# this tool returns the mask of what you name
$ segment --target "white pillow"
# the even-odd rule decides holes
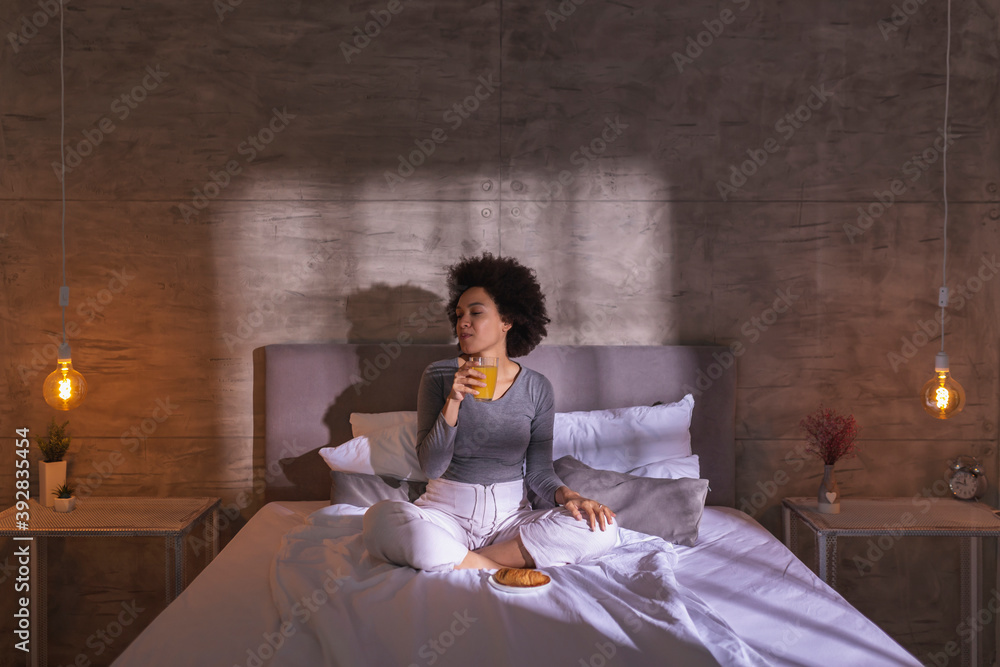
[[[383,475],[405,480],[428,481],[420,467],[415,448],[416,444],[416,423],[414,419],[355,438],[337,447],[325,447],[320,449],[320,455],[331,469],[343,472]]]
[[[351,413],[350,420],[354,437],[370,434],[384,429],[412,423],[415,432],[417,420],[417,411],[399,411],[397,412],[373,413]]]
[[[689,394],[678,402],[666,405],[632,407],[607,410],[556,413],[554,427],[553,460],[569,455],[593,468],[624,472],[659,461],[690,456],[692,452],[689,431],[694,403],[693,395]]]
[[[663,460],[651,463],[626,471],[629,474],[648,478],[671,479],[691,478],[700,479],[700,463],[698,455]]]

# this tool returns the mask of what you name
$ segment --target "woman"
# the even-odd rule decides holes
[[[556,475],[551,464],[554,405],[552,386],[545,377],[510,360],[528,354],[546,334],[547,317],[542,293],[533,272],[513,259],[484,253],[482,257],[465,259],[449,269],[449,316],[459,339],[460,357],[432,363],[424,372],[418,394],[418,458],[429,480],[426,492],[416,502],[382,501],[372,506],[364,516],[364,542],[370,553],[389,562],[429,571],[563,565],[597,557],[616,545],[617,528],[612,510],[571,490]],[[498,377],[492,402],[474,401],[479,389],[486,386],[485,375],[467,362],[471,356],[498,358]],[[550,510],[531,510],[525,487],[560,507]]]

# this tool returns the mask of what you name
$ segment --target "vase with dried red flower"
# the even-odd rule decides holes
[[[844,416],[831,409],[825,409],[821,406],[819,410],[803,419],[799,424],[807,436],[807,451],[815,455],[824,462],[824,472],[817,496],[818,510],[823,513],[835,514],[840,512],[840,502],[841,496],[839,486],[834,476],[834,469],[838,459],[856,456],[858,444],[857,439],[859,429],[853,415]]]

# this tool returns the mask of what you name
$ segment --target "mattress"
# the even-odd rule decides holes
[[[382,564],[361,564],[367,573],[337,571],[329,565],[338,561],[356,567],[360,508],[299,501],[271,503],[262,508],[182,594],[123,652],[115,666],[204,665],[388,664],[419,665],[467,664],[470,654],[478,665],[531,664],[670,664],[691,664],[854,665],[917,665],[921,664],[817,577],[763,527],[737,509],[706,507],[695,547],[676,546],[624,529],[620,562],[567,566],[552,574],[559,591],[545,600],[508,599],[485,586],[486,572],[467,571],[434,575]],[[704,633],[700,647],[684,633]],[[677,642],[665,634],[668,625],[676,625]],[[613,581],[590,589],[587,579]],[[474,641],[457,641],[467,628]],[[523,645],[543,644],[526,652]],[[691,658],[677,661],[688,650]]]

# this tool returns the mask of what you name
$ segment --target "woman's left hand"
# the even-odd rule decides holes
[[[584,514],[592,531],[596,531],[596,526],[599,524],[602,531],[606,530],[607,525],[612,523],[612,519],[617,515],[611,509],[596,501],[580,496],[568,500],[563,504],[573,515],[578,520],[584,520]]]

